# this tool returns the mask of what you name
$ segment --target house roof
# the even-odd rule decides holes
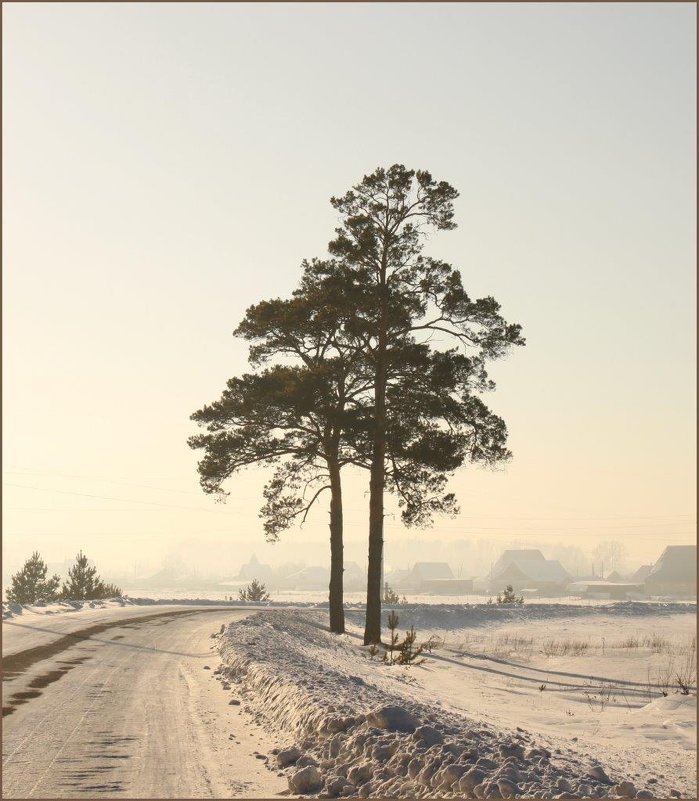
[[[445,562],[417,562],[412,569],[413,576],[420,579],[453,579],[454,577],[449,565]]]
[[[412,571],[408,569],[397,569],[389,572],[385,573],[384,577],[385,581],[391,582],[392,581],[400,581],[408,578],[412,576]]]
[[[686,545],[684,546],[667,546],[651,570],[647,577],[646,581],[650,583],[675,583],[696,582],[697,568],[696,569],[697,545]]]
[[[288,576],[288,580],[307,581],[324,581],[329,579],[330,573],[329,568],[321,566],[314,565],[305,567],[303,569]]]
[[[496,563],[496,566],[502,562],[518,561],[521,559],[527,559],[545,562],[545,558],[539,549],[505,549]]]
[[[630,580],[635,581],[644,581],[650,573],[652,569],[653,565],[642,565],[631,575]]]
[[[494,565],[491,578],[496,579],[510,572],[513,565],[526,578],[536,581],[555,582],[562,582],[570,577],[558,560],[546,560],[538,549],[522,549],[520,550],[506,550]]]

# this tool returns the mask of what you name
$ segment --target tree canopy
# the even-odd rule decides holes
[[[331,582],[330,587],[331,630],[342,631],[342,505],[341,470],[350,464],[370,471],[369,567],[365,643],[380,641],[381,571],[385,490],[396,494],[405,525],[430,525],[434,514],[457,514],[455,495],[445,490],[449,476],[466,461],[494,465],[509,458],[505,422],[488,408],[479,396],[495,387],[485,371],[486,361],[503,356],[511,346],[523,344],[519,325],[506,323],[493,297],[472,300],[465,291],[459,271],[446,263],[421,254],[428,231],[455,228],[453,202],[459,195],[448,183],[435,181],[429,173],[396,166],[379,169],[332,203],[342,220],[329,246],[330,258],[303,261],[300,283],[291,298],[263,301],[250,307],[234,333],[250,342],[249,360],[254,372],[230,379],[220,399],[191,415],[206,431],[190,438],[189,445],[206,451],[198,466],[203,491],[225,497],[224,481],[251,464],[267,464],[275,469],[263,492],[261,515],[267,537],[273,540],[297,520],[303,520],[325,489],[330,491]],[[436,349],[436,336],[448,344]]]
[[[429,172],[409,170],[398,163],[387,169],[379,168],[340,197],[331,198],[331,203],[341,216],[341,223],[328,247],[330,253],[341,265],[342,273],[365,298],[358,306],[358,320],[354,327],[361,339],[363,351],[373,367],[372,455],[370,473],[369,565],[367,596],[367,615],[364,638],[366,644],[380,641],[381,573],[388,433],[391,427],[388,389],[392,379],[389,371],[392,351],[401,347],[404,336],[422,337],[425,344],[438,333],[455,347],[473,352],[478,360],[494,359],[504,355],[511,346],[523,344],[520,325],[507,323],[500,314],[499,304],[491,296],[472,301],[464,288],[459,271],[443,261],[424,256],[422,250],[429,230],[449,230],[455,228],[453,204],[459,193],[446,182],[435,180]]]

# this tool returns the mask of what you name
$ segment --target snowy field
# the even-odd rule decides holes
[[[320,796],[528,798],[696,798],[696,604],[648,602],[527,603],[511,607],[446,603],[396,605],[400,633],[414,625],[419,643],[432,638],[433,648],[419,665],[388,665],[362,645],[363,613],[360,602],[348,603],[346,635],[328,635],[326,603],[306,597],[260,605],[171,597],[61,603],[32,607],[3,604],[3,655],[25,651],[86,627],[151,615],[155,612],[205,606],[219,607],[215,620],[229,621],[209,632],[221,664],[203,674],[222,699],[223,709],[237,709],[243,723],[266,743],[270,780],[288,782],[289,793]],[[250,616],[240,618],[240,611],[252,608]]]
[[[433,796],[567,798],[599,797],[696,798],[695,762],[696,750],[695,605],[622,603],[591,607],[549,607],[533,604],[518,608],[397,607],[401,627],[416,626],[419,640],[435,635],[440,643],[422,664],[405,667],[384,664],[361,645],[361,614],[349,611],[349,633],[338,638],[324,632],[325,615],[307,610],[291,616],[279,610],[264,611],[230,626],[219,638],[222,663],[217,679],[231,684],[245,703],[245,711],[260,725],[287,734],[291,752],[281,756],[280,763],[300,757],[287,767],[291,791],[333,796],[424,797]],[[685,696],[676,677],[690,682]]]
[[[160,601],[194,600],[223,601],[231,597],[237,600],[238,586],[243,587],[248,582],[239,582],[220,591],[206,589],[154,588],[132,589],[127,591],[127,596],[132,599],[150,599]],[[328,600],[328,592],[326,588],[315,590],[270,590],[271,603],[280,605],[295,604],[327,606]],[[491,596],[486,594],[446,595],[409,593],[405,594],[409,604],[421,605],[466,604],[485,604],[490,596],[494,601],[496,593]],[[554,598],[538,598],[529,600],[528,603],[543,604],[573,604],[583,606],[595,606],[609,604],[609,600],[583,599],[577,596],[565,596]],[[344,592],[344,602],[349,606],[364,606],[366,599],[366,591]],[[658,599],[648,600],[637,601],[655,603]],[[397,591],[398,596],[403,596],[403,591]]]

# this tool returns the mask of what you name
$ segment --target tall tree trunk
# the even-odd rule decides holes
[[[370,508],[368,564],[367,599],[366,619],[364,637],[364,644],[381,643],[381,582],[383,551],[383,516],[384,466],[385,438],[383,442],[375,443],[370,476]]]
[[[343,559],[343,526],[342,495],[340,471],[337,461],[332,460],[328,463],[330,478],[331,493],[330,508],[330,542],[331,560],[329,594],[329,605],[330,631],[334,633],[344,633],[345,629],[343,598],[343,574],[344,570]]]
[[[386,273],[384,260],[380,277],[379,290],[380,315],[376,357],[374,398],[375,402],[374,435],[370,473],[370,504],[367,592],[367,605],[364,638],[364,645],[381,642],[382,563],[383,558],[384,492],[385,479],[386,419],[385,401],[386,393],[386,355],[387,343],[386,320]]]

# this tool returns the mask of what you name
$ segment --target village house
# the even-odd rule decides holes
[[[512,549],[504,551],[493,567],[487,581],[488,592],[501,592],[510,584],[516,592],[524,592],[529,595],[554,596],[562,595],[571,577],[558,560],[547,560],[538,549]]]

